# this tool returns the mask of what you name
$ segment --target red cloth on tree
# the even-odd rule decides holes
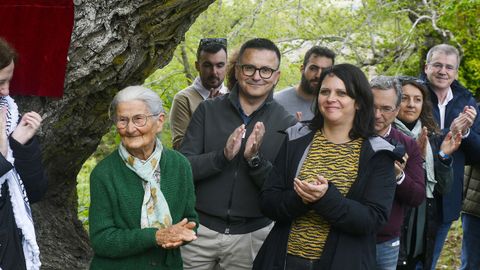
[[[15,48],[19,56],[16,63],[14,75],[10,87],[10,95],[28,95],[58,97],[63,96],[64,83],[68,52],[74,19],[73,0],[0,0],[0,35]]]

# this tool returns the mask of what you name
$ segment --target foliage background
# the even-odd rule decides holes
[[[370,78],[376,74],[395,75],[403,74],[417,76],[423,69],[425,54],[431,46],[440,43],[449,43],[459,48],[463,57],[459,73],[459,80],[475,93],[480,87],[480,41],[477,37],[480,30],[480,1],[474,0],[418,1],[382,0],[321,1],[313,0],[216,0],[197,20],[188,31],[183,42],[177,47],[174,57],[168,66],[156,71],[145,81],[144,85],[156,91],[161,97],[168,113],[174,94],[189,85],[197,74],[194,67],[196,48],[200,39],[206,37],[227,37],[229,44],[229,54],[245,41],[254,37],[264,37],[275,41],[282,53],[281,76],[277,90],[296,84],[299,80],[299,70],[305,50],[314,45],[327,46],[337,53],[336,63],[347,62],[360,66]],[[88,231],[89,190],[88,178],[91,171],[98,161],[115,149],[119,139],[113,127],[104,137],[95,154],[86,161],[78,176],[79,217]],[[459,222],[453,226],[438,269],[452,269],[459,266],[459,250],[461,235],[461,227]],[[170,146],[171,142],[168,120],[161,135],[163,144]]]

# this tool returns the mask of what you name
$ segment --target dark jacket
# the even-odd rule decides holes
[[[423,163],[423,159],[421,155],[420,150],[415,140],[405,135],[393,127],[386,139],[392,139],[402,144],[405,148],[408,158],[404,172],[405,173],[405,177],[401,184],[396,186],[395,196],[388,223],[384,225],[377,235],[377,243],[381,243],[400,236],[401,226],[403,222],[404,214],[406,207],[415,207],[421,204],[425,199],[425,185]]]
[[[463,209],[462,207],[463,212],[480,218],[480,163],[465,168],[465,198],[463,204]]]
[[[275,166],[264,185],[260,199],[262,212],[268,217],[275,221],[275,225],[262,246],[255,260],[253,269],[262,270],[284,269],[287,249],[288,238],[292,221],[312,209],[330,223],[331,227],[321,258],[322,264],[322,269],[337,269],[341,270],[356,269],[373,269],[375,265],[375,239],[378,229],[387,222],[395,191],[395,178],[391,153],[393,146],[380,137],[373,137],[363,143],[361,150],[357,177],[346,196],[343,196],[334,184],[330,183],[327,191],[323,197],[314,204],[304,204],[300,198],[293,189],[293,180],[307,153],[315,132],[311,131],[308,127],[298,124],[288,130],[288,138],[282,146],[275,162]]]
[[[480,217],[480,162],[468,167],[465,167],[464,188],[464,198],[462,210],[464,213],[478,217]],[[479,105],[480,103],[476,104]]]
[[[268,173],[271,168],[285,134],[277,132],[292,126],[296,121],[283,107],[273,100],[273,92],[269,95],[263,105],[250,115],[250,120],[246,126],[246,131],[239,152],[235,158],[229,161],[225,158],[223,151],[229,136],[235,129],[244,123],[241,110],[239,105],[238,88],[238,83],[230,93],[201,103],[193,115],[179,151],[191,161],[197,199],[196,208],[199,215],[201,224],[217,232],[238,234],[251,232],[268,225],[271,221],[264,217],[259,208],[258,196]],[[255,124],[260,121],[265,124],[265,132],[259,152],[262,158],[260,166],[254,169],[250,168],[243,156],[246,141],[252,131]]]
[[[416,265],[419,260],[423,263],[423,269],[430,269],[432,263],[435,239],[439,224],[442,223],[440,214],[438,211],[437,205],[441,204],[441,200],[440,195],[450,191],[453,179],[452,158],[442,161],[438,154],[442,142],[445,136],[431,134],[429,137],[430,146],[432,150],[434,161],[434,170],[436,183],[433,191],[434,198],[429,198],[419,206],[415,208],[409,208],[406,212],[401,234],[400,249],[397,269],[407,270],[408,269],[416,269]]]
[[[444,223],[456,220],[459,216],[462,204],[464,169],[467,159],[469,164],[477,162],[480,160],[480,129],[480,117],[476,117],[475,121],[467,138],[462,139],[461,147],[453,154],[453,167],[454,177],[451,191],[441,196],[442,204],[439,205],[442,216],[442,222]],[[475,107],[478,113],[480,112],[476,103],[471,93],[456,81],[454,81],[451,86],[453,94],[453,99],[446,105],[445,122],[443,132],[446,135],[452,122],[464,109],[467,105]],[[433,114],[437,122],[440,123],[440,116],[438,106],[438,99],[431,86],[427,80],[426,84],[429,89],[431,100],[433,105]]]
[[[14,164],[15,168],[23,182],[30,204],[39,201],[45,193],[47,189],[47,180],[42,163],[40,147],[37,138],[35,137],[24,145],[19,143],[11,137],[9,137],[9,142],[15,159]],[[1,195],[0,200],[0,268],[5,269],[25,269],[25,261],[23,252],[21,231],[17,227],[14,217],[7,183],[5,182],[0,188]],[[2,176],[13,168],[12,164],[7,161],[0,153],[0,176]]]

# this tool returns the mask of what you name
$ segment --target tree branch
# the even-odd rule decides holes
[[[185,42],[183,42],[180,44],[182,60],[181,62],[184,68],[183,70],[186,78],[187,78],[189,84],[190,84],[194,81],[195,77],[192,73],[188,58],[188,54],[187,54]]]

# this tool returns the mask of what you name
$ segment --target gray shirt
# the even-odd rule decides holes
[[[275,93],[274,98],[278,103],[284,107],[286,111],[290,113],[291,115],[296,116],[296,112],[301,112],[302,114],[301,121],[310,120],[314,117],[312,110],[313,106],[312,101],[305,99],[296,94],[295,87],[290,87]]]

